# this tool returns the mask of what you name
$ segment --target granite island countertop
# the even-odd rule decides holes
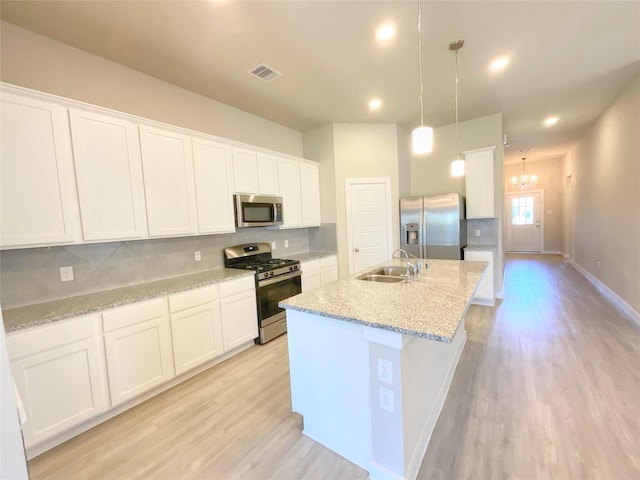
[[[223,268],[145,283],[55,300],[17,308],[3,309],[3,315],[6,332],[11,332],[108,309],[154,298],[214,284],[246,276],[254,276],[253,271]]]
[[[429,265],[417,279],[399,283],[382,283],[359,280],[355,278],[376,270],[378,267],[361,272],[347,280],[339,280],[328,284],[319,289],[297,295],[279,303],[282,308],[295,310],[410,335],[448,343],[452,341],[458,326],[489,263],[476,261],[440,260],[424,259]],[[401,260],[390,260],[380,265],[405,265]]]

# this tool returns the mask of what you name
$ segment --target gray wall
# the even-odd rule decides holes
[[[302,157],[302,137],[301,133],[248,113],[178,87],[97,56],[49,39],[6,22],[1,22],[0,37],[0,79],[5,82],[77,100],[158,121]]]
[[[636,311],[640,312],[640,219],[640,77],[636,77],[626,88],[596,123],[580,140],[567,156],[565,177],[572,176],[573,197],[570,203],[572,207],[572,252],[573,260],[613,291]]]

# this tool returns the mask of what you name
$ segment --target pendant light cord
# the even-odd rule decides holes
[[[458,51],[456,48],[455,53],[455,64],[456,72],[455,93],[455,97],[456,119],[456,157],[458,157],[460,153],[459,148],[459,127],[458,104]]]
[[[421,127],[424,127],[423,116],[423,84],[422,61],[422,40],[421,17],[421,0],[418,0],[418,28],[419,50],[419,71],[420,93],[420,107]]]

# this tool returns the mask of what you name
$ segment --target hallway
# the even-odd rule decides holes
[[[467,317],[468,341],[419,475],[421,479],[475,478],[480,479],[515,478],[526,479],[628,479],[640,477],[640,351],[640,328],[634,322],[623,317],[563,257],[552,255],[507,255],[504,300],[494,308],[472,306]]]

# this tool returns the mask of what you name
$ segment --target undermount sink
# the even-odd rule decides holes
[[[395,266],[391,265],[389,266],[385,266],[381,267],[377,270],[369,273],[369,275],[397,276],[406,276],[407,272],[407,267],[403,266]]]
[[[384,283],[397,283],[405,281],[405,277],[389,275],[390,274],[369,274],[357,278],[361,280]]]

